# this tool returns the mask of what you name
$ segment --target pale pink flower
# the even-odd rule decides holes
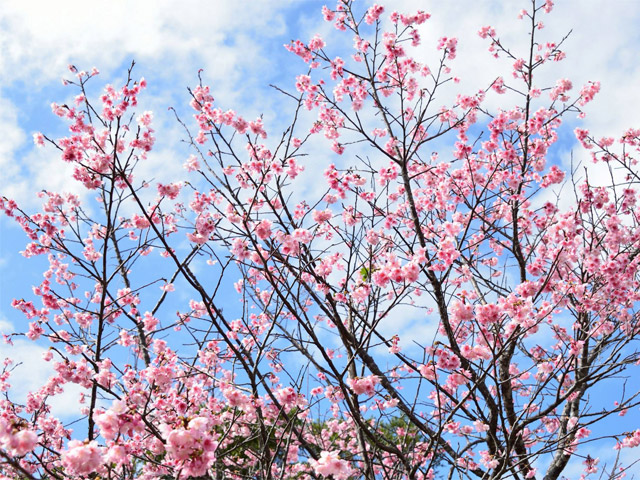
[[[379,383],[379,379],[376,375],[372,375],[365,377],[358,377],[351,379],[351,378],[347,380],[347,383],[352,390],[358,395],[363,394],[369,396],[373,396],[375,393],[375,386]]]
[[[335,480],[345,480],[351,475],[351,469],[347,461],[340,459],[338,451],[323,451],[318,461],[312,460],[310,462],[316,474],[326,477],[332,475]]]
[[[128,463],[131,457],[127,453],[125,447],[120,445],[112,445],[108,450],[105,456],[105,463],[114,463],[118,465],[122,465]]]
[[[369,8],[365,16],[365,22],[370,25],[377,21],[381,15],[384,11],[384,7],[375,3],[374,5]]]
[[[35,145],[40,147],[43,146],[44,146],[44,136],[43,134],[38,132],[33,134],[33,140]]]
[[[272,223],[270,220],[264,219],[256,227],[255,232],[259,239],[265,240],[271,236],[271,229]]]
[[[320,35],[316,34],[310,41],[308,46],[311,51],[316,51],[322,49],[326,44],[323,40]]]
[[[67,472],[73,475],[85,476],[100,471],[104,461],[103,456],[103,449],[99,447],[96,441],[84,442],[77,440],[71,440],[68,444],[68,449],[62,455],[62,464],[65,468]]]
[[[319,223],[323,223],[331,219],[332,218],[332,214],[331,210],[327,209],[325,210],[320,211],[315,209],[312,213],[313,220]]]
[[[14,434],[9,434],[9,441],[4,443],[6,448],[15,456],[24,456],[35,448],[38,440],[38,436],[33,430],[21,430]]]

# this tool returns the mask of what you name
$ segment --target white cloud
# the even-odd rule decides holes
[[[14,328],[12,324],[4,315],[0,314],[0,335],[4,334],[7,335],[14,332]]]
[[[288,42],[293,26],[303,28],[303,41],[318,31],[329,39],[329,49],[351,43],[320,18],[318,2],[309,2],[303,7],[292,1],[266,2],[247,2],[240,8],[233,2],[185,2],[178,8],[170,1],[111,2],[95,1],[90,9],[81,0],[71,0],[62,4],[44,1],[23,2],[8,1],[0,13],[0,70],[6,72],[0,86],[11,86],[21,81],[37,88],[56,83],[70,62],[86,69],[96,65],[106,73],[96,83],[113,81],[109,73],[134,58],[144,64],[135,74],[150,79],[150,90],[143,102],[154,109],[168,158],[182,135],[170,126],[174,121],[165,109],[170,105],[188,100],[184,87],[194,83],[197,69],[203,67],[205,79],[212,81],[216,98],[224,108],[236,105],[248,118],[264,111],[275,132],[281,125],[281,97],[266,94],[261,83],[268,76],[285,67],[269,61],[276,53],[265,48],[265,40],[276,37]],[[547,28],[540,33],[540,38],[557,41],[570,30],[575,29],[566,44],[567,60],[541,70],[540,85],[553,84],[558,77],[572,77],[577,88],[588,79],[602,80],[602,93],[588,109],[590,115],[583,124],[599,134],[618,134],[638,120],[636,112],[640,109],[640,97],[634,94],[640,74],[637,26],[640,7],[632,2],[616,2],[603,9],[593,0],[558,4],[551,16],[543,15]],[[511,61],[494,61],[486,50],[488,43],[476,35],[479,26],[493,24],[504,41],[525,53],[527,39],[525,22],[516,20],[517,8],[511,3],[484,0],[473,2],[425,2],[405,1],[392,4],[400,11],[411,11],[422,7],[433,14],[423,29],[423,44],[418,53],[432,64],[436,57],[435,44],[440,36],[459,36],[459,53],[452,69],[462,82],[438,97],[442,105],[457,91],[473,92],[493,81],[497,71],[507,75]],[[68,179],[68,169],[59,169],[59,162],[51,162],[55,151],[15,158],[15,152],[27,137],[16,114],[20,106],[20,98],[0,99],[0,121],[6,138],[0,149],[0,162],[4,168],[3,190],[22,200],[29,200],[28,192],[45,187],[68,190],[76,188]],[[494,95],[487,100],[494,107],[506,99]],[[292,57],[292,61],[304,69],[303,63]],[[295,18],[297,23],[291,25],[289,17]]]
[[[5,27],[0,35],[0,42],[4,47],[0,56],[0,65],[5,72],[12,72],[12,77],[34,81],[50,81],[58,77],[68,63],[93,61],[102,68],[113,68],[131,56],[149,58],[159,62],[158,68],[175,77],[185,65],[191,68],[194,57],[202,57],[214,63],[220,75],[226,75],[240,63],[253,61],[253,57],[260,52],[256,44],[239,55],[233,44],[245,47],[250,34],[271,34],[282,31],[284,24],[277,11],[289,2],[279,2],[275,5],[268,1],[247,2],[240,8],[233,2],[204,2],[191,1],[181,2],[179,9],[174,2],[145,0],[136,2],[96,0],[89,5],[81,0],[70,0],[63,3],[41,1],[23,2],[18,0],[5,2],[0,18]]]
[[[0,344],[0,361],[9,358],[13,361],[13,369],[9,381],[11,386],[10,393],[10,399],[14,402],[20,404],[26,404],[28,393],[38,391],[55,373],[52,364],[44,361],[41,355],[47,350],[39,345],[30,341],[22,339],[15,339],[12,345]],[[52,415],[61,419],[66,420],[80,416],[80,409],[79,398],[81,393],[87,393],[87,390],[76,384],[65,384],[63,393],[51,398],[47,402],[50,406]],[[0,331],[5,332],[13,330],[13,326],[5,320],[0,320]]]
[[[0,169],[4,178],[10,178],[20,175],[21,171],[21,164],[15,161],[15,155],[16,151],[25,141],[26,135],[18,123],[17,109],[13,103],[7,99],[0,97],[0,128],[3,133],[2,140],[0,143]],[[3,182],[1,182],[0,186],[4,187]]]
[[[175,134],[175,121],[166,108],[174,104],[176,96],[184,105],[189,101],[185,86],[195,84],[197,70],[203,67],[205,80],[214,82],[216,92],[224,98],[227,105],[241,104],[255,105],[251,97],[258,94],[253,87],[257,79],[265,77],[258,72],[268,67],[267,54],[263,47],[264,40],[284,31],[285,25],[280,10],[288,5],[287,1],[274,3],[266,1],[247,2],[240,8],[233,2],[182,2],[179,9],[173,1],[142,1],[133,3],[122,1],[94,1],[89,8],[85,1],[71,0],[60,4],[44,1],[6,1],[0,14],[0,70],[5,73],[0,79],[0,88],[11,89],[13,94],[0,99],[0,125],[3,131],[3,141],[0,147],[0,166],[4,170],[0,186],[4,194],[17,200],[22,204],[33,204],[32,192],[43,189],[71,191],[78,190],[78,185],[70,179],[70,166],[61,168],[54,149],[17,156],[17,149],[22,146],[27,136],[24,124],[18,117],[23,95],[36,100],[40,106],[62,98],[43,98],[41,88],[58,83],[61,76],[71,77],[65,66],[72,63],[83,69],[97,67],[105,73],[95,83],[117,83],[110,73],[134,59],[144,65],[144,72],[139,69],[133,75],[147,77],[150,87],[141,107],[152,105],[156,113],[156,124],[165,128],[162,139],[175,138],[173,145],[163,144],[163,148],[175,148],[183,134],[167,138],[167,133]],[[42,119],[38,128],[51,121],[50,117]],[[158,168],[156,172],[176,172],[172,169]],[[245,74],[250,68],[257,73],[252,77]]]

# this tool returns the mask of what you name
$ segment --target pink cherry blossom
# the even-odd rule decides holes
[[[327,452],[329,451],[323,451],[320,456],[319,460],[310,462],[312,465],[316,474],[325,477],[331,476],[337,480],[346,480],[350,475],[350,469],[348,463],[339,457],[339,452],[335,451]]]

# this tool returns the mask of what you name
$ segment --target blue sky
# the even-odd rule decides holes
[[[50,102],[64,103],[77,92],[62,86],[61,78],[68,76],[67,64],[74,64],[80,69],[98,68],[102,74],[91,83],[96,92],[106,83],[118,85],[131,61],[136,60],[135,77],[144,76],[150,85],[142,97],[139,110],[154,110],[158,142],[145,168],[158,181],[168,181],[180,173],[188,152],[179,144],[183,132],[167,108],[171,106],[189,117],[187,86],[197,84],[197,71],[202,68],[204,81],[212,86],[213,94],[223,108],[234,108],[250,119],[264,112],[266,126],[276,133],[286,120],[278,117],[284,98],[268,86],[270,82],[292,90],[296,73],[305,73],[305,65],[281,46],[293,39],[309,40],[316,32],[324,35],[330,51],[339,54],[349,47],[321,18],[322,1],[184,1],[179,3],[167,1],[101,1],[71,0],[63,2],[38,1],[5,1],[0,12],[0,131],[0,193],[16,200],[29,211],[40,204],[34,193],[42,189],[81,192],[52,148],[36,150],[30,138],[38,130],[52,137],[64,135],[64,124],[51,114]],[[640,2],[633,0],[607,2],[591,0],[566,0],[546,20],[545,37],[556,40],[574,30],[566,44],[567,60],[548,70],[540,84],[553,84],[558,77],[572,78],[577,88],[589,80],[601,80],[601,93],[587,109],[588,117],[579,123],[599,135],[620,135],[625,128],[640,125],[640,29]],[[518,10],[528,6],[530,2],[475,0],[463,0],[455,2],[395,0],[389,7],[402,11],[423,9],[433,14],[423,32],[426,58],[433,49],[434,40],[444,35],[459,37],[459,53],[453,72],[462,79],[457,90],[472,94],[499,75],[509,75],[509,64],[493,60],[476,33],[481,26],[491,24],[508,43],[521,44],[523,23],[516,20]],[[42,263],[33,260],[26,262],[19,254],[25,243],[22,233],[4,218],[0,218],[0,331],[21,330],[25,324],[21,315],[10,308],[11,299],[30,296],[30,286],[40,282]],[[0,357],[11,353],[41,373],[15,388],[23,392],[47,376],[40,363],[32,361],[39,356],[38,346],[16,341],[17,347],[12,353],[0,344]],[[569,135],[575,123],[562,133],[563,141],[554,149],[555,161],[566,166],[572,149],[576,158],[587,159]],[[317,158],[317,169],[324,170],[323,157]]]

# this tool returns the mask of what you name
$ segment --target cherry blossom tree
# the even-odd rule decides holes
[[[280,89],[290,118],[282,134],[268,134],[262,118],[250,120],[219,102],[202,79],[190,92],[195,121],[178,118],[191,151],[183,177],[164,185],[137,174],[155,147],[151,112],[134,112],[146,82],[134,79],[133,66],[123,87],[107,86],[98,100],[86,90],[99,72],[72,69],[75,105],[53,105],[53,112],[69,124],[69,135],[55,140],[39,133],[34,140],[74,166],[73,178],[87,190],[87,201],[70,194],[42,191],[43,210],[29,213],[4,196],[1,209],[21,225],[29,239],[22,255],[47,259],[42,282],[12,304],[29,320],[23,335],[48,347],[44,356],[56,373],[22,405],[11,399],[12,362],[4,362],[0,424],[1,478],[218,479],[350,479],[515,478],[555,480],[572,468],[586,478],[622,478],[631,464],[623,462],[623,449],[640,446],[640,429],[613,420],[638,406],[640,387],[631,378],[638,362],[640,233],[636,211],[640,130],[627,130],[618,141],[576,129],[586,162],[604,165],[612,178],[604,187],[578,171],[567,172],[549,156],[566,118],[583,117],[583,108],[600,89],[596,81],[576,89],[567,78],[550,85],[539,85],[539,72],[564,59],[563,39],[546,39],[542,21],[554,4],[533,0],[519,16],[530,28],[526,52],[508,47],[491,26],[479,31],[494,56],[511,60],[513,67],[481,91],[458,95],[453,103],[442,107],[438,94],[456,85],[452,71],[458,40],[444,36],[436,45],[421,45],[419,26],[431,20],[428,12],[399,13],[342,0],[321,12],[353,47],[350,58],[335,57],[320,36],[286,45],[305,69],[291,89]],[[77,420],[69,424],[51,414],[50,401],[74,383],[83,389]],[[429,65],[416,58],[418,47],[434,49],[440,60]],[[506,100],[499,110],[484,105],[503,94]],[[313,172],[324,161],[322,180]]]

